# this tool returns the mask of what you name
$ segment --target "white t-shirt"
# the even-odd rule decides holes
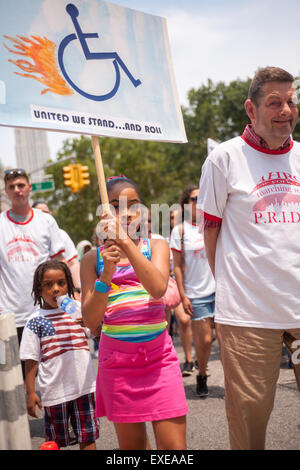
[[[221,323],[242,326],[282,329],[300,328],[300,143],[294,142],[291,150],[280,151],[260,150],[249,145],[239,136],[220,145],[209,155],[202,168],[198,204],[203,211],[211,216],[223,219],[217,243],[215,267],[216,285],[216,298],[215,321]]]
[[[79,257],[78,256],[77,250],[71,238],[66,231],[60,228],[59,229],[61,237],[64,247],[64,257],[67,262],[69,262],[75,258]],[[37,211],[44,212],[39,209],[34,209]]]
[[[63,241],[64,245],[64,257],[67,262],[69,262],[74,259],[78,257],[78,254],[75,246],[72,240],[68,234],[68,233],[63,230],[64,229],[59,229],[60,231],[61,237]]]
[[[36,209],[32,209],[32,214],[29,220],[23,223],[17,223],[10,218],[9,212],[3,212],[0,216],[0,309],[1,313],[10,312],[15,313],[16,327],[21,327],[25,325],[27,320],[30,316],[37,308],[33,303],[32,292],[34,272],[38,265],[64,251],[64,244],[61,238],[60,232],[56,222],[52,216]]]
[[[206,255],[203,236],[199,231],[199,227],[184,220],[184,249],[185,261],[184,284],[185,293],[188,298],[201,298],[209,296],[215,292],[215,282],[210,269]],[[181,252],[181,225],[176,225],[172,231],[170,242],[170,248],[175,251]]]
[[[49,310],[39,309],[39,311],[33,314],[24,328],[20,348],[20,360],[33,360],[38,362],[38,382],[43,406],[52,406],[76,399],[81,396],[95,392],[96,377],[86,336],[83,328],[74,321],[75,317],[67,314],[60,309],[53,309]]]

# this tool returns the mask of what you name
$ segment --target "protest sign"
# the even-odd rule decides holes
[[[165,19],[126,8],[100,0],[77,0],[73,3],[63,0],[12,0],[0,4],[0,29],[2,33],[0,52],[0,125],[35,128],[92,135],[162,141],[185,142],[186,138],[172,68],[166,23]]]
[[[70,4],[67,0],[11,0],[0,4],[0,28],[2,36],[0,51],[0,125],[51,130],[91,135],[97,165],[98,179],[103,176],[98,136],[173,142],[186,142],[186,136],[173,73],[166,23],[165,19],[126,8],[100,0],[77,0]]]

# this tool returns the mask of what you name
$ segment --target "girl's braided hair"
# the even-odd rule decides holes
[[[108,179],[106,183],[107,194],[108,193],[112,190],[113,187],[119,184],[122,185],[126,186],[131,187],[135,190],[138,195],[141,202],[142,202],[142,196],[140,190],[135,182],[129,178],[128,179],[125,175],[121,175],[119,176],[113,176],[109,178]],[[99,196],[99,200],[100,204],[102,203],[100,194]]]
[[[66,263],[61,261],[55,260],[48,260],[38,266],[34,274],[32,294],[34,301],[34,305],[39,304],[42,309],[43,307],[43,299],[41,295],[42,289],[42,283],[44,275],[47,270],[59,270],[64,272],[67,282],[68,290],[68,294],[70,297],[74,297],[74,286],[71,273]]]

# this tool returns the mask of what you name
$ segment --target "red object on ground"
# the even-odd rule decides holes
[[[41,445],[40,450],[59,450],[59,448],[56,442],[52,441],[47,441],[45,442]]]

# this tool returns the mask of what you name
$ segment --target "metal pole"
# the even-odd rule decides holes
[[[14,314],[10,313],[4,314],[0,314],[0,450],[32,450],[28,418],[25,397],[25,393],[21,365],[19,357],[19,349]]]
[[[50,163],[32,171],[27,174],[32,175],[34,173],[58,164],[63,163],[70,160],[75,160],[75,158],[74,156],[70,156],[70,157],[65,158],[55,162]]]

